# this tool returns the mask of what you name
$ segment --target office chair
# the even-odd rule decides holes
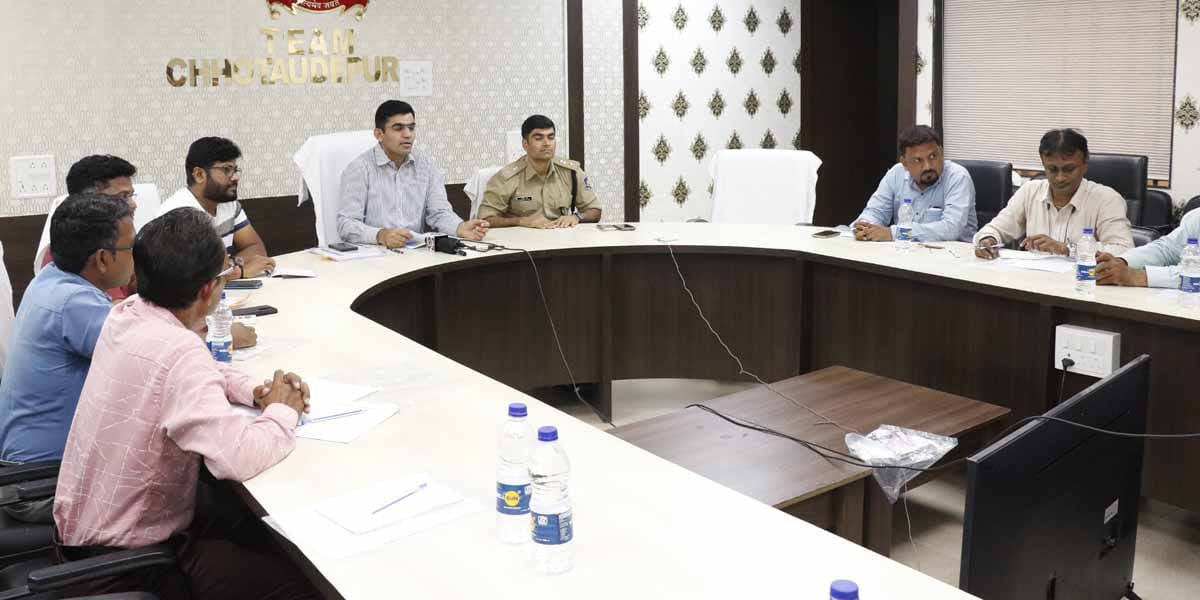
[[[1173,203],[1171,196],[1162,190],[1154,189],[1147,189],[1144,201],[1127,200],[1129,208],[1129,217],[1132,224],[1153,229],[1164,235],[1173,229],[1172,219]]]
[[[768,224],[811,224],[816,198],[815,189],[821,160],[812,152],[796,150],[745,149],[741,150],[719,150],[710,166],[710,174],[713,179],[712,213],[709,220],[714,223]]]
[[[1134,205],[1130,210],[1130,220],[1133,225],[1141,225],[1141,210],[1146,201],[1148,170],[1148,157],[1141,155],[1094,153],[1089,156],[1086,179],[1107,186],[1115,190],[1128,202]]]
[[[1161,236],[1158,230],[1151,228],[1139,226],[1132,226],[1131,232],[1135,247],[1143,246],[1152,242]]]
[[[311,136],[292,157],[301,174],[299,204],[312,200],[314,207],[316,232],[319,246],[324,247],[341,241],[337,228],[337,215],[340,204],[341,175],[349,163],[368,150],[377,143],[372,130],[358,130]]]
[[[468,219],[474,219],[478,218],[479,208],[488,184],[491,179],[502,167],[498,166],[482,168],[475,172],[464,186],[464,192],[471,201],[471,207]]]
[[[991,221],[1007,204],[1013,193],[1012,180],[1012,164],[1007,162],[984,160],[955,160],[955,162],[968,170],[974,185],[975,193],[975,208],[977,215],[977,222],[981,227]]]

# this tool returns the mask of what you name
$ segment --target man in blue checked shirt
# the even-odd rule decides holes
[[[899,207],[905,198],[911,198],[914,210],[913,233],[914,240],[927,242],[956,240],[970,242],[978,228],[975,206],[975,191],[970,175],[964,167],[944,159],[940,135],[931,127],[918,125],[900,134],[898,163],[887,172],[861,214],[853,224],[854,238],[860,241],[890,241],[896,238]]]

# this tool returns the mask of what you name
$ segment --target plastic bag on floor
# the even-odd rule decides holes
[[[957,439],[891,425],[882,425],[865,436],[855,433],[847,433],[844,440],[851,454],[866,463],[874,465],[899,465],[921,469],[931,466],[957,445]],[[873,469],[873,475],[891,502],[895,503],[906,483],[921,473],[915,470],[893,467],[878,467]]]

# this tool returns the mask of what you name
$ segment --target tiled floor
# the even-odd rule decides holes
[[[1160,503],[1148,502],[1140,514],[1134,573],[1135,589],[1145,600],[1195,600],[1200,598],[1200,516]],[[965,477],[961,472],[950,474],[913,490],[907,499],[916,551],[910,541],[903,505],[899,504],[894,512],[894,541],[892,558],[957,587],[962,536],[962,523],[965,500]],[[614,425],[619,426],[677,410],[690,403],[700,402],[745,389],[752,384],[686,380],[628,380],[613,383]],[[534,395],[605,431],[613,426],[600,421],[588,406],[580,404],[568,390],[542,390]]]

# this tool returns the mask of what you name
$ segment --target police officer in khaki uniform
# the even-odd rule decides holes
[[[517,226],[546,229],[572,227],[581,222],[598,222],[601,216],[601,209],[587,177],[576,161],[555,158],[556,144],[554,122],[542,115],[532,115],[522,125],[522,145],[527,155],[503,168],[489,180],[479,210],[478,218],[488,221],[491,227],[504,227]]]

